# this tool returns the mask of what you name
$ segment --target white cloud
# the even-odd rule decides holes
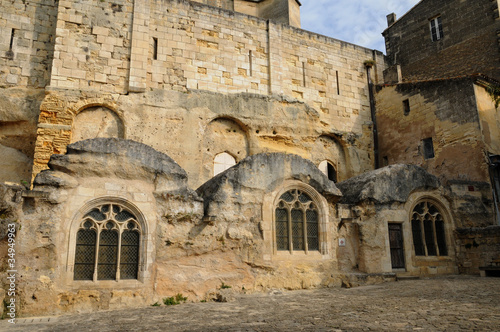
[[[415,5],[420,0],[301,0],[302,5],[301,10],[301,14],[302,28],[314,32],[370,48],[377,49],[381,51],[385,51],[384,40],[381,34],[387,27],[386,15],[395,12],[400,17]]]

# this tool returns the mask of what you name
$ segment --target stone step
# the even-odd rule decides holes
[[[396,278],[397,281],[401,281],[414,280],[419,280],[420,278],[421,277],[417,276],[401,275],[397,275]]]

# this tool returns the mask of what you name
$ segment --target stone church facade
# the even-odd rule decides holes
[[[376,119],[374,105],[383,103],[383,94],[373,94],[383,86],[386,60],[382,53],[300,29],[299,0],[228,1],[144,0],[22,1],[1,0],[0,27],[0,146],[2,152],[0,202],[2,269],[7,270],[7,225],[15,223],[19,302],[22,314],[32,315],[147,305],[180,292],[195,301],[216,299],[222,284],[241,292],[281,288],[338,287],[380,282],[402,276],[458,273],[464,257],[455,232],[466,218],[468,227],[493,225],[495,221],[490,186],[480,190],[487,197],[474,200],[486,211],[479,217],[466,213],[458,202],[469,198],[453,192],[432,169],[396,163],[378,169],[380,154]],[[478,273],[478,267],[461,272]]]

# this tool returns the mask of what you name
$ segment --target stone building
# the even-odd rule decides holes
[[[457,229],[457,246],[460,271],[469,273],[483,267],[498,264],[498,232],[493,228],[477,228],[499,224],[500,189],[499,180],[499,120],[498,111],[500,67],[500,22],[498,1],[449,1],[423,0],[397,21],[394,14],[388,15],[388,27],[383,33],[386,43],[388,69],[384,71],[385,83],[377,87],[377,118],[379,153],[379,161],[381,165],[404,163],[419,165],[438,178],[447,191]]]
[[[2,154],[0,178],[1,265],[7,271],[7,224],[16,225],[17,297],[21,314],[29,315],[147,305],[182,292],[191,300],[222,298],[221,285],[231,285],[233,291],[259,291],[268,289],[349,286],[395,279],[397,275],[420,275],[457,273],[462,263],[454,231],[459,226],[482,226],[492,224],[491,194],[481,181],[487,172],[482,165],[468,167],[475,182],[473,195],[457,195],[434,169],[412,159],[400,161],[421,166],[396,164],[388,153],[384,114],[392,109],[391,100],[400,98],[400,86],[384,86],[385,57],[379,52],[300,29],[300,2],[295,0],[187,0],[43,1],[0,0],[0,147]],[[458,118],[454,121],[472,133],[469,141],[479,146],[488,144],[468,121]],[[483,83],[473,79],[463,81],[471,106]],[[375,170],[379,156],[390,159],[390,166]],[[489,116],[493,116],[485,94],[481,95]],[[374,121],[376,104],[380,123]],[[413,94],[426,94],[423,87]]]
[[[440,79],[475,74],[482,74],[494,79],[500,80],[500,40],[498,35],[500,28],[499,10],[500,4],[497,0],[484,0],[470,1],[422,0],[398,20],[394,13],[387,16],[388,28],[382,33],[385,39],[388,65],[388,81],[394,80],[399,70],[400,79],[408,81]]]

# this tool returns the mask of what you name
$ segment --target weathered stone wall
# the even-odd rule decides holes
[[[453,212],[458,224],[463,227],[486,225],[493,223],[492,196],[487,162],[485,158],[486,147],[479,123],[479,116],[476,102],[475,85],[473,79],[459,79],[461,80],[434,81],[411,84],[411,83],[380,87],[377,96],[377,118],[381,164],[385,162],[389,164],[400,163],[418,165],[440,178],[445,186],[449,187],[453,201]],[[432,138],[434,153],[434,157],[426,159],[424,155],[424,146],[423,139]],[[409,101],[409,113],[405,115],[403,100]]]
[[[482,84],[474,84],[474,90],[476,98],[476,102],[480,123],[482,136],[486,151],[494,155],[500,154],[500,116],[498,111],[495,107],[494,103],[490,94],[485,87],[484,81]]]
[[[424,276],[440,274],[452,274],[457,272],[456,266],[454,229],[456,222],[451,213],[452,208],[448,201],[447,192],[440,184],[437,178],[418,166],[410,165],[391,165],[349,179],[337,184],[344,196],[339,200],[339,208],[340,228],[345,228],[347,234],[346,239],[347,245],[343,249],[345,253],[351,247],[357,247],[356,256],[352,254],[347,257],[356,257],[356,266],[358,270],[367,273],[394,272],[401,276]],[[414,206],[425,201],[430,203],[437,207],[444,221],[444,240],[447,250],[446,254],[436,255],[417,255],[414,249],[412,220]],[[389,224],[397,224],[400,228],[401,246],[400,251],[402,266],[394,267],[391,259],[393,248],[390,241]],[[348,245],[351,241],[356,241],[354,245]]]
[[[366,72],[363,61],[374,58],[377,64],[372,79],[376,82],[381,79],[385,61],[381,53],[288,26],[198,3],[179,0],[125,1],[110,4],[90,1],[75,2],[60,1],[54,66],[50,90],[42,104],[38,128],[34,167],[34,174],[45,168],[51,153],[64,153],[66,144],[78,138],[107,137],[122,137],[134,139],[168,153],[189,172],[191,185],[195,187],[206,181],[211,173],[210,159],[218,153],[233,151],[237,162],[248,155],[268,151],[285,151],[298,154],[308,159],[317,158],[329,159],[335,164],[346,161],[346,165],[339,165],[341,177],[348,177],[373,167],[371,123]],[[246,142],[243,148],[224,143],[212,148],[203,146],[208,124],[218,118],[228,118],[240,127]],[[101,127],[103,116],[86,115],[94,120],[85,130],[95,136],[83,137],[77,127],[79,113],[90,107],[102,107],[118,128],[123,124],[123,136],[117,130]],[[322,155],[313,146],[323,135],[342,147],[338,157]],[[164,139],[165,135],[184,139]],[[129,90],[145,94],[126,94]],[[119,120],[108,112],[115,112]],[[218,92],[213,94],[196,90]]]
[[[472,1],[424,0],[384,31],[389,66],[398,64],[402,66],[403,80],[407,81],[449,77],[453,77],[469,74],[481,73],[497,79],[500,77],[500,45],[497,34],[500,28],[499,7],[497,0],[482,0]],[[429,20],[437,16],[441,16],[444,35],[443,39],[433,42],[431,38]]]
[[[0,187],[2,232],[6,222],[17,220],[16,247],[16,267],[20,275],[18,283],[18,314],[30,315],[98,310],[151,304],[166,297],[181,293],[193,300],[213,299],[222,283],[232,286],[234,291],[259,291],[272,288],[298,289],[325,286],[355,285],[362,281],[379,282],[385,280],[383,275],[371,276],[352,274],[357,271],[354,241],[348,251],[339,249],[337,237],[347,232],[339,230],[335,203],[341,193],[312,163],[297,156],[275,153],[254,155],[210,180],[195,193],[187,185],[187,174],[170,158],[145,145],[127,140],[101,138],[77,142],[69,146],[66,155],[52,155],[49,170],[39,173],[35,180],[33,191]],[[90,209],[103,204],[118,204],[133,212],[139,221],[141,229],[140,266],[137,280],[74,280],[76,235]],[[319,251],[277,251],[274,242],[274,212],[277,198],[288,189],[299,189],[311,196],[319,211]],[[1,250],[6,250],[5,239],[1,232]],[[6,271],[5,254],[0,268]],[[375,266],[371,272],[379,272]]]
[[[43,88],[49,83],[54,49],[57,9],[56,1],[13,1],[1,0],[0,5],[0,68],[0,154],[3,158],[0,162],[0,181],[9,181],[17,183],[21,181],[30,181],[36,135],[36,125],[38,118],[40,105],[44,97]]]
[[[38,117],[40,112],[39,109],[45,95],[43,90],[37,89],[11,88],[0,89],[0,154],[2,157],[0,161],[0,182],[10,181],[19,184],[22,180],[26,184],[30,183],[32,169],[36,138]]]
[[[250,155],[262,152],[285,152],[297,154],[318,164],[325,159],[334,164],[341,180],[371,169],[373,158],[370,148],[372,133],[369,125],[365,125],[361,133],[351,133],[339,123],[322,121],[322,115],[306,104],[293,98],[269,97],[247,94],[226,95],[201,91],[181,92],[157,90],[142,94],[120,95],[104,95],[97,92],[87,93],[52,90],[47,96],[43,105],[40,119],[44,126],[39,125],[35,167],[35,172],[44,168],[53,152],[64,153],[66,145],[72,140],[72,129],[77,133],[87,132],[90,136],[78,138],[119,137],[119,123],[110,126],[110,122],[103,122],[105,114],[114,119],[115,113],[123,125],[123,137],[147,144],[162,152],[166,152],[188,172],[191,187],[196,188],[213,176],[213,159],[218,153],[227,152],[233,155],[237,162]],[[87,131],[76,128],[82,111],[89,112],[85,117],[92,120],[85,123]],[[86,105],[103,105],[104,107],[89,109]]]
[[[492,226],[484,228],[460,228],[456,230],[457,238],[457,248],[458,268],[460,273],[469,274],[480,274],[479,267],[496,266],[500,268],[500,226]]]

